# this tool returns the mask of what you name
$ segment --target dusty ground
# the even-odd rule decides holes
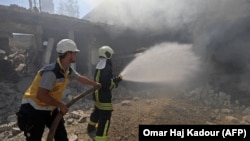
[[[121,106],[121,104],[116,105],[112,120],[109,137],[110,141],[138,141],[138,125],[141,124],[235,124],[230,121],[225,120],[225,118],[228,114],[227,113],[221,114],[222,113],[217,113],[212,109],[206,108],[200,105],[192,104],[186,101],[169,98],[159,98],[155,99],[143,99],[133,102],[132,102],[130,106]],[[234,117],[239,117],[240,115],[235,114]]]
[[[138,125],[141,124],[235,124],[241,121],[229,120],[226,119],[227,116],[234,117],[238,119],[242,119],[242,115],[240,114],[230,112],[230,110],[226,110],[226,112],[221,112],[222,109],[217,109],[205,107],[198,104],[194,104],[184,100],[173,98],[154,98],[146,99],[134,99],[130,101],[126,101],[122,103],[118,103],[114,104],[114,110],[112,118],[111,125],[109,132],[109,141],[138,141]],[[85,141],[90,140],[87,136],[85,132],[86,124],[78,124],[78,129],[74,127],[68,127],[69,132],[78,134],[79,141]]]
[[[242,115],[231,111],[230,109],[226,110],[221,109],[217,109],[201,106],[203,105],[192,103],[184,99],[178,99],[171,97],[145,98],[137,98],[133,97],[122,102],[118,101],[114,103],[114,109],[110,128],[108,137],[110,141],[138,141],[138,125],[141,124],[236,124],[242,122],[239,120],[227,120],[226,116],[234,117],[237,119],[242,119]],[[91,139],[87,136],[86,131],[87,122],[81,123],[75,123],[67,126],[68,134],[72,141],[77,135],[78,141],[91,141]],[[22,133],[21,133],[16,136],[5,140],[10,141],[16,141],[17,139],[20,141],[24,140]],[[44,135],[44,141],[45,141],[47,130]],[[89,114],[90,110],[85,113]]]
[[[210,108],[196,103],[192,103],[189,101],[174,98],[166,97],[165,98],[161,97],[162,98],[153,98],[145,99],[141,98],[137,99],[135,98],[131,100],[127,101],[121,102],[114,104],[114,110],[112,118],[111,125],[109,132],[109,141],[138,141],[138,125],[141,124],[236,124],[240,123],[243,116],[235,112],[231,109],[224,109]],[[69,132],[77,134],[79,140],[84,141],[91,140],[86,136],[85,130],[86,124],[80,124],[73,126],[67,128]],[[227,119],[227,117],[234,117],[235,120]]]

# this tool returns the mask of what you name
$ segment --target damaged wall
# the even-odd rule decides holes
[[[13,5],[11,6],[0,6],[0,15],[3,22],[0,23],[0,41],[2,40],[6,42],[4,46],[2,43],[0,49],[6,50],[6,56],[14,56],[23,52],[26,59],[25,66],[28,74],[33,73],[47,62],[48,58],[45,60],[47,46],[49,40],[53,41],[52,53],[49,60],[54,61],[57,56],[55,52],[56,43],[63,38],[70,38],[75,41],[81,51],[78,54],[77,61],[82,63],[76,63],[77,70],[81,73],[87,75],[92,76],[94,67],[98,60],[97,51],[98,48],[103,45],[110,45],[116,52],[114,56],[114,61],[118,61],[121,63],[114,63],[119,65],[115,67],[114,71],[117,75],[133,57],[134,51],[142,46],[138,44],[140,39],[137,38],[133,31],[121,29],[110,25],[98,23],[92,23],[88,21],[71,17],[60,15],[50,14],[41,12],[41,13],[29,10]],[[30,36],[23,36],[13,35],[13,33],[24,34]],[[11,42],[7,47],[7,41]],[[126,40],[132,41],[127,44]],[[119,56],[125,56],[126,59],[122,58]],[[119,32],[121,34],[112,34]]]

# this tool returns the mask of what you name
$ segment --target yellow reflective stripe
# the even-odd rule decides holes
[[[107,120],[107,122],[105,124],[103,135],[104,136],[97,136],[95,137],[95,141],[107,141],[107,133],[109,126],[109,120]],[[93,123],[93,122],[92,121],[92,123]]]
[[[113,108],[112,103],[103,103],[95,102],[95,106],[99,109],[104,110],[112,110]]]
[[[95,141],[107,141],[107,136],[96,136],[95,139]]]
[[[96,126],[97,123],[92,121],[89,121],[88,125],[89,124],[95,126]]]
[[[96,102],[94,103],[100,106],[107,107],[111,107],[113,105],[110,103],[100,103]]]
[[[111,80],[111,84],[109,88],[110,90],[116,87],[116,84],[112,81]]]
[[[96,102],[100,103],[99,98],[99,91],[97,89],[95,92]]]
[[[95,80],[96,82],[100,82],[99,78],[100,80],[100,70],[98,70],[96,75]]]
[[[103,136],[107,136],[107,133],[109,124],[109,120],[107,120],[107,122],[105,124],[104,132]]]

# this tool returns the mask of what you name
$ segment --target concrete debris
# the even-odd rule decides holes
[[[70,125],[74,123],[74,119],[73,118],[69,118],[68,120],[67,118],[67,124]]]
[[[15,71],[19,72],[23,72],[26,66],[26,64],[22,63],[20,63],[15,69]]]
[[[226,120],[229,122],[234,123],[240,123],[240,120],[238,118],[231,116],[226,116],[225,119]]]
[[[78,139],[77,135],[73,134],[71,134],[68,136],[69,140],[70,141],[77,141]]]
[[[18,127],[14,127],[13,129],[12,127],[12,136],[14,136],[22,132]]]
[[[152,103],[150,102],[152,101],[148,100],[145,102],[150,105]]]
[[[8,131],[15,127],[17,127],[16,122],[11,122],[9,123],[0,125],[0,133],[6,131]]]
[[[82,115],[79,119],[78,122],[81,123],[88,121],[87,120],[87,116],[86,115]]]
[[[81,110],[75,110],[77,111],[72,111],[70,114],[72,118],[77,119],[78,119],[83,116],[85,115],[83,111]]]
[[[135,97],[134,96],[133,101],[138,101],[139,99],[139,97]]]
[[[131,101],[127,100],[125,100],[121,102],[121,105],[126,106],[131,106]]]
[[[225,109],[221,109],[221,112],[227,114],[233,113],[232,112],[232,110],[231,109],[227,109],[223,108]]]
[[[245,115],[247,116],[243,116],[242,119],[244,122],[249,123],[250,123],[250,115]]]

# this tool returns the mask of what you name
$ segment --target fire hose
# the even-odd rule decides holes
[[[57,127],[60,121],[63,116],[62,112],[58,112],[58,113],[55,118],[51,126],[47,137],[47,141],[53,141],[54,136],[57,129]],[[66,104],[66,105],[68,108],[80,99],[85,96],[86,96],[98,88],[93,87],[93,88],[90,89],[86,91],[81,93],[74,97],[71,101]]]

